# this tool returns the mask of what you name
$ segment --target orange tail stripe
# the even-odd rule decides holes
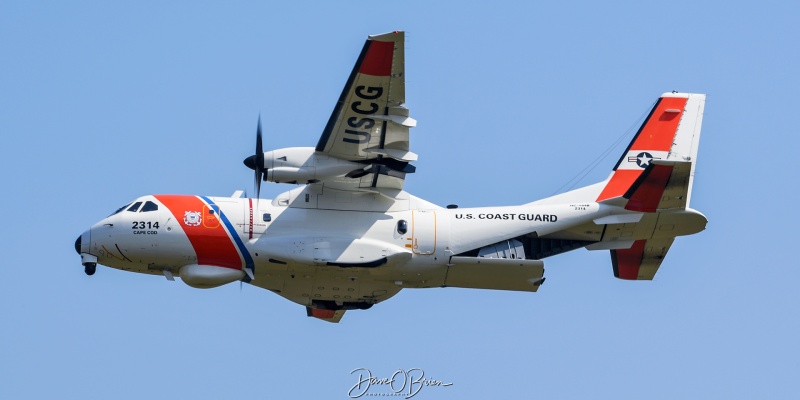
[[[684,98],[665,97],[661,99],[655,111],[644,125],[640,132],[630,146],[629,150],[669,151],[672,145],[682,113],[688,99]],[[679,112],[671,112],[674,110],[679,110]]]
[[[317,317],[315,318],[328,319],[332,318],[336,315],[334,310],[325,310],[314,308],[310,308],[310,316]]]
[[[646,240],[639,240],[634,242],[633,246],[629,249],[615,250],[611,251],[612,264],[615,277],[628,280],[637,280],[639,270],[643,256]]]
[[[662,97],[648,118],[642,126],[619,161],[610,180],[596,200],[597,202],[624,195],[644,169],[619,169],[620,165],[625,161],[629,151],[655,152],[657,151],[668,152],[671,148],[688,98]]]
[[[672,173],[673,167],[662,165],[654,165],[642,182],[636,188],[632,188],[633,192],[629,196],[627,192],[625,195],[629,200],[625,208],[632,211],[649,212],[655,212],[660,202],[667,184]]]
[[[596,201],[600,201],[620,196],[622,196],[638,178],[642,171],[638,170],[616,170],[614,173],[607,185],[606,185]]]

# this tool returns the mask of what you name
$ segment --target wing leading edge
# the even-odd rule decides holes
[[[414,173],[414,167],[408,163],[416,160],[417,156],[409,150],[409,129],[417,124],[410,116],[405,105],[404,32],[398,31],[369,37],[360,54],[316,147],[316,151],[341,159],[364,164],[363,168],[352,171],[345,177],[324,183],[339,187],[358,189],[381,188],[402,189],[406,173]]]

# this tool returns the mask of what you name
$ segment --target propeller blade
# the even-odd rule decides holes
[[[261,117],[259,113],[257,128],[256,145],[255,154],[248,157],[243,161],[247,167],[254,170],[254,176],[255,198],[259,200],[260,196],[261,182],[265,180],[268,169],[265,166],[265,158],[263,150],[263,145],[261,121]]]
[[[262,135],[261,116],[259,115],[257,127],[257,134],[254,164],[255,178],[255,184],[256,198],[260,198],[260,194],[261,182],[263,181],[266,171],[264,167],[264,159]]]
[[[257,127],[257,131],[256,152],[256,156],[262,160],[263,160],[264,156],[263,157],[262,138],[261,116],[259,115]]]

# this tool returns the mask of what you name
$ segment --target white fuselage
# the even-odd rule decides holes
[[[444,209],[400,191],[391,198],[373,193],[356,194],[329,190],[325,193],[315,192],[313,186],[305,186],[286,193],[273,200],[243,198],[159,195],[141,197],[131,204],[141,204],[136,210],[130,206],[100,221],[81,237],[79,252],[96,256],[98,263],[123,270],[152,274],[177,275],[192,283],[187,265],[233,273],[226,283],[246,276],[241,271],[252,270],[253,279],[250,283],[270,290],[302,305],[311,305],[314,300],[370,305],[387,299],[403,288],[444,287],[450,257],[524,235],[542,236],[580,226],[611,214],[636,214],[598,203],[577,204],[533,204],[514,206]]]

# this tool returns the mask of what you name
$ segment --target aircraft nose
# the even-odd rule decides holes
[[[82,235],[77,238],[75,242],[75,249],[78,254],[88,253],[90,250],[90,245],[91,241],[90,237],[91,233],[91,229],[85,231]]]

